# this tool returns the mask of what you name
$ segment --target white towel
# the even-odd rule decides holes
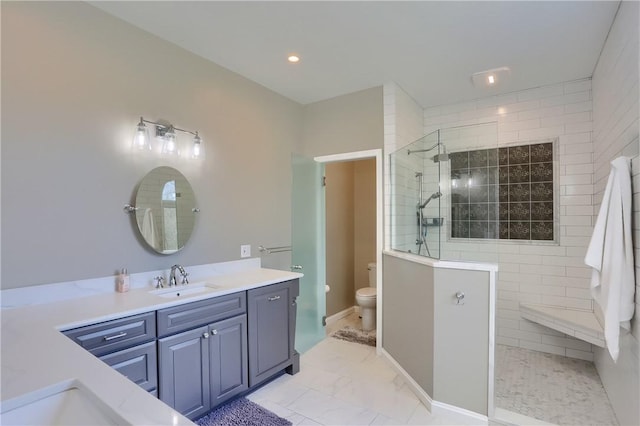
[[[631,224],[632,202],[630,160],[625,157],[619,157],[611,162],[612,167],[594,230],[584,262],[593,268],[591,286],[592,296],[599,305],[604,315],[604,331],[606,344],[613,360],[617,361],[619,353],[619,326],[629,329],[629,321],[634,315],[634,295],[635,289],[634,276],[632,234]]]
[[[146,208],[144,214],[142,224],[142,234],[147,243],[152,247],[156,248],[156,240],[157,238],[154,221],[151,208]]]

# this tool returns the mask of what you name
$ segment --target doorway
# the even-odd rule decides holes
[[[356,289],[369,286],[369,277],[368,264],[377,263],[376,273],[377,291],[376,346],[380,350],[382,341],[382,296],[382,270],[381,263],[382,253],[383,213],[382,202],[382,150],[373,150],[318,157],[313,159],[324,165],[326,182],[325,193],[325,210],[326,282],[328,289],[326,296],[326,315],[330,322],[339,320],[352,314],[356,305],[355,297]]]
[[[352,313],[356,306],[355,293],[358,289],[369,286],[368,265],[375,262],[376,247],[375,242],[376,231],[375,226],[375,158],[329,163],[325,165],[326,269],[326,279],[329,290],[326,294],[326,305],[327,325]]]

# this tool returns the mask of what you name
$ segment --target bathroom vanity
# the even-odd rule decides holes
[[[60,388],[61,383],[79,383],[112,411],[113,423],[148,424],[185,424],[232,398],[246,392],[284,371],[294,375],[299,369],[299,357],[295,349],[296,298],[299,294],[298,273],[259,268],[206,279],[206,290],[200,290],[196,283],[189,293],[190,284],[163,294],[149,288],[135,289],[127,293],[110,293],[35,306],[2,310],[2,400],[0,412],[4,414],[31,402],[48,389]]]

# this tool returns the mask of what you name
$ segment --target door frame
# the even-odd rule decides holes
[[[374,158],[376,163],[376,283],[377,298],[376,313],[376,350],[379,355],[382,348],[382,306],[383,302],[382,297],[383,291],[382,268],[383,236],[384,229],[383,224],[384,215],[383,206],[383,149],[366,150],[321,156],[314,157],[314,161],[321,163],[326,163],[343,162]]]

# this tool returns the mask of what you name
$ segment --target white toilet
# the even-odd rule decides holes
[[[356,293],[356,301],[360,308],[360,314],[362,318],[362,325],[363,331],[370,331],[376,328],[376,302],[377,294],[376,263],[368,263],[369,277],[369,287],[358,289]]]

